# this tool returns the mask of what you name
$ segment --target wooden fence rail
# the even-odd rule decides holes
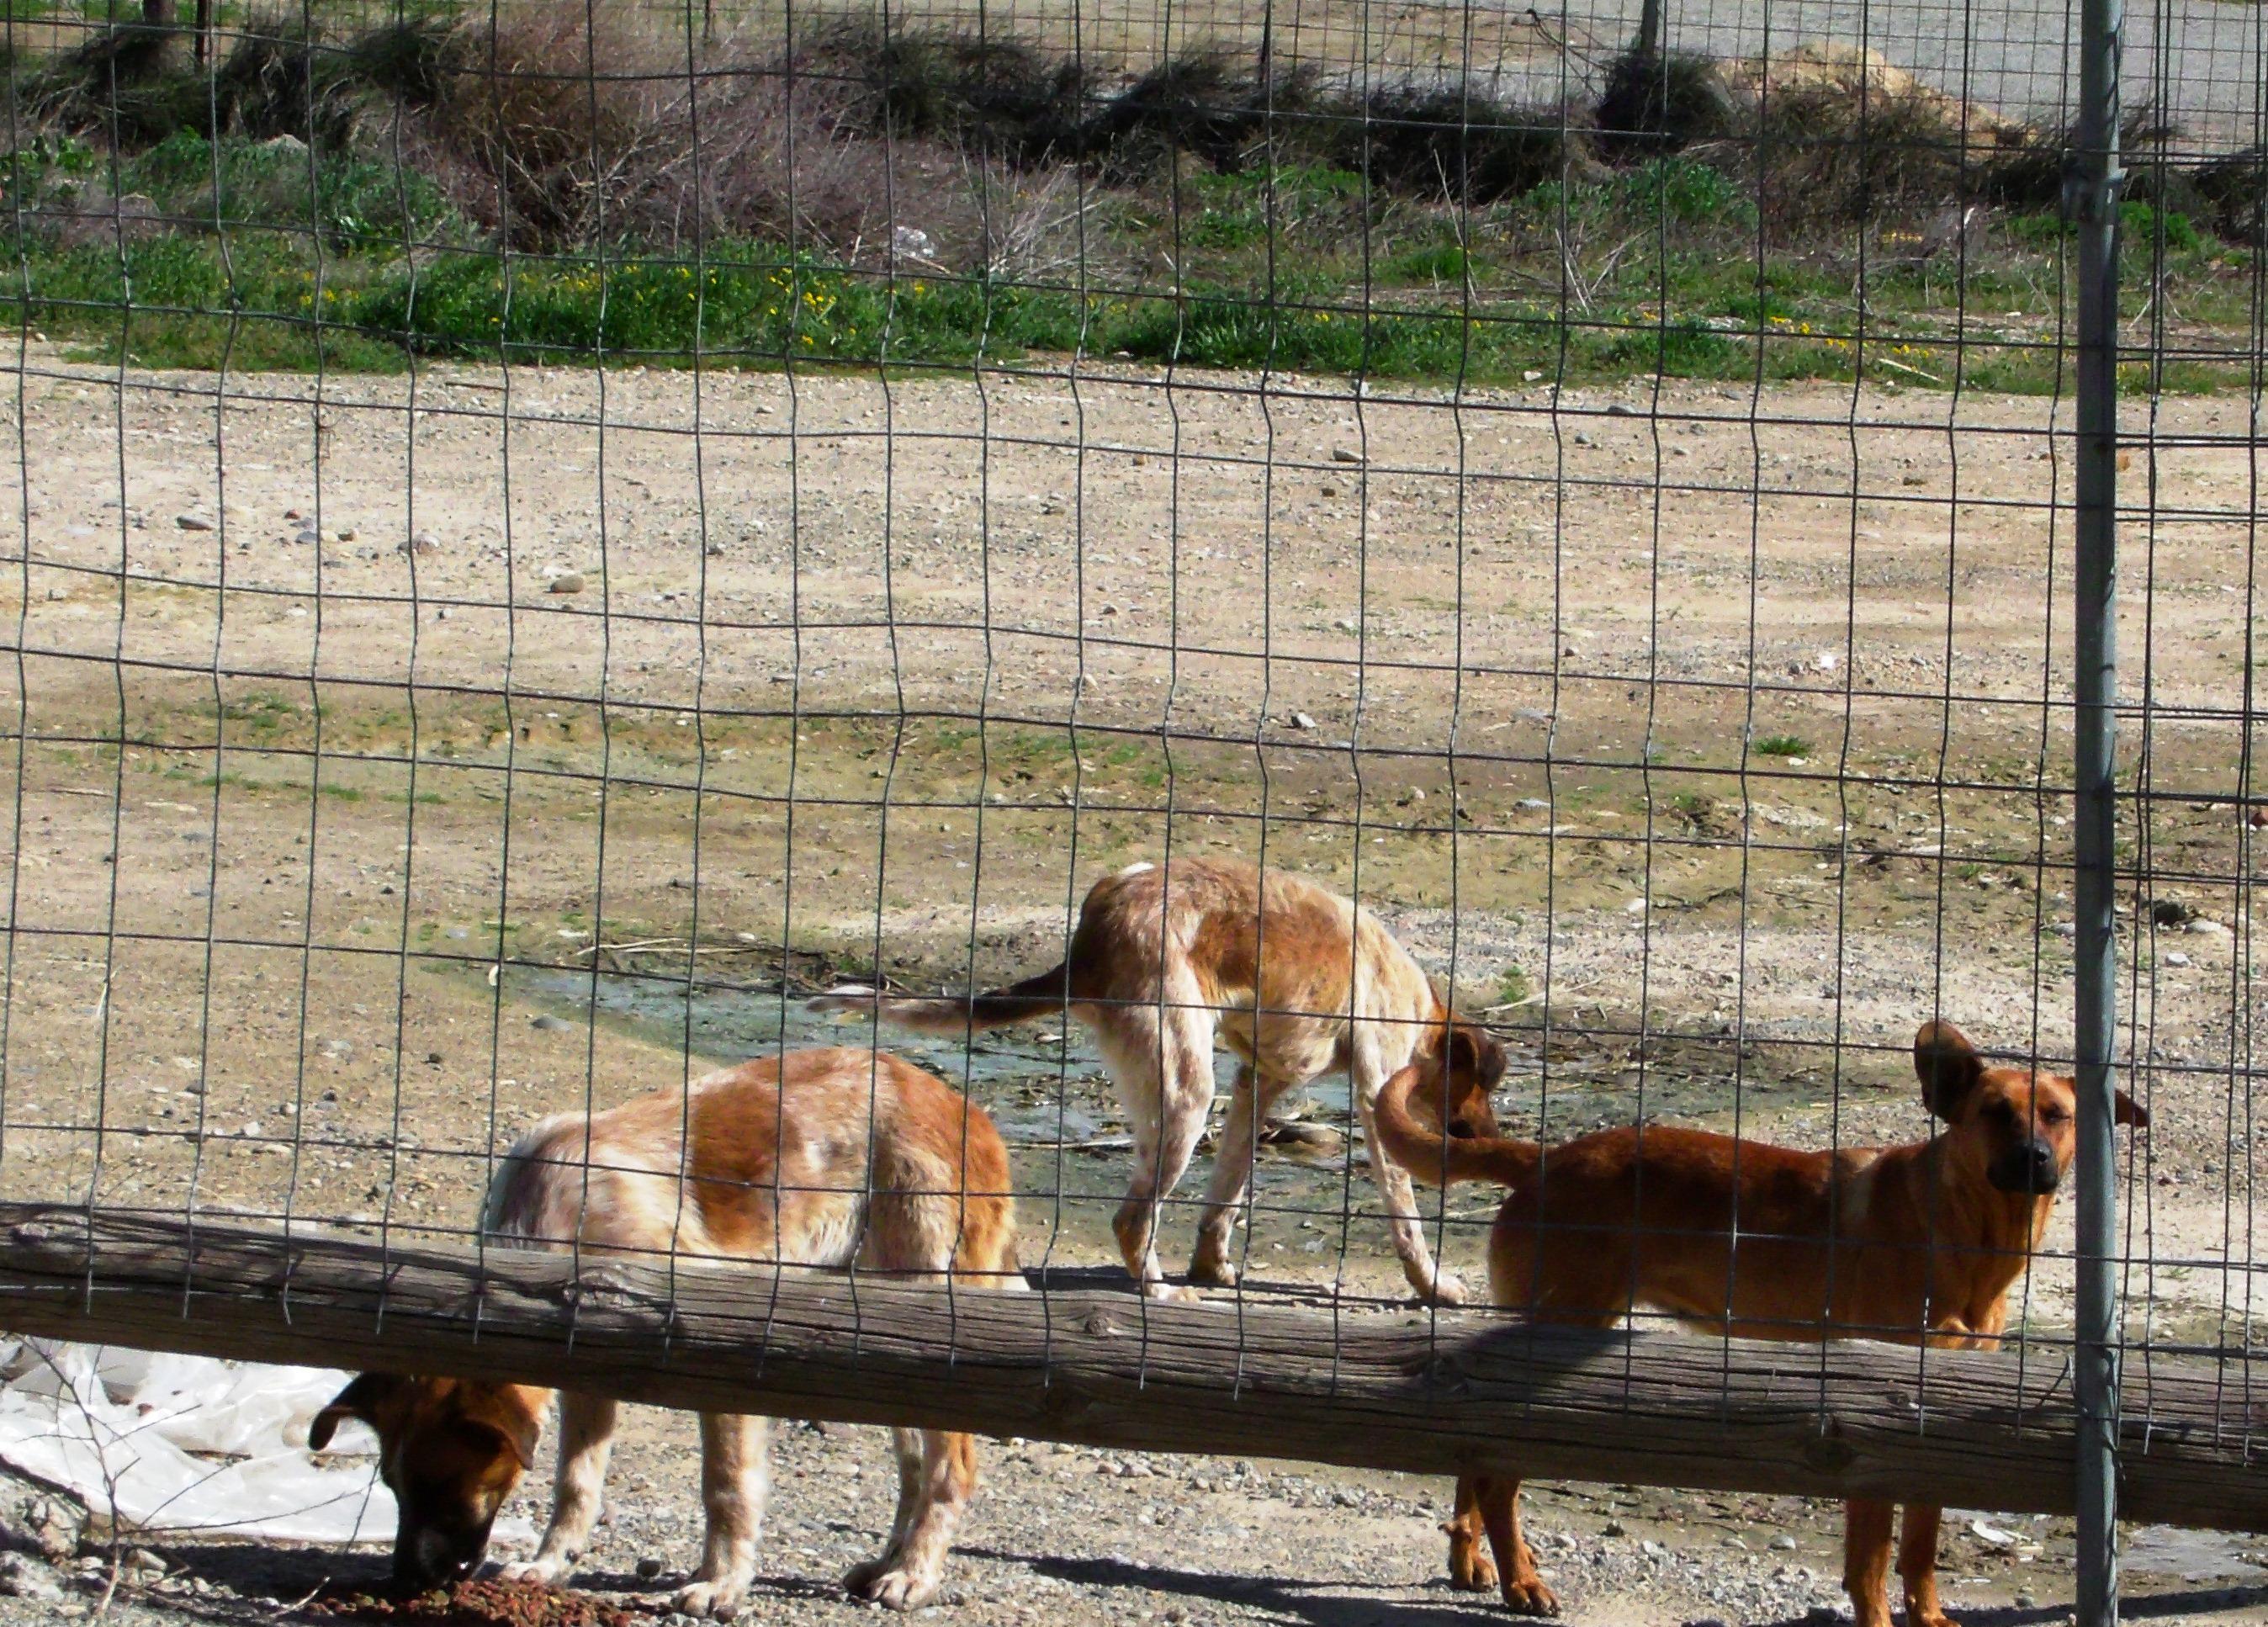
[[[1112,1447],[1296,1459],[1431,1474],[1512,1466],[1540,1476],[1773,1493],[1881,1497],[2014,1512],[2068,1513],[2073,1506],[2074,1417],[2066,1352],[1947,1352],[1859,1342],[1810,1346],[1537,1329],[1484,1314],[1359,1313],[1230,1304],[1159,1307],[1116,1291],[1005,1293],[733,1267],[724,1270],[522,1253],[382,1248],[364,1237],[273,1232],[19,1203],[0,1205],[0,1329],[239,1358],[448,1373],[585,1388],[659,1405],[867,1423],[928,1425]],[[2158,1358],[2127,1365],[2119,1504],[2127,1519],[2268,1531],[2268,1472],[2255,1465],[2255,1439],[2268,1439],[2268,1395],[2251,1395],[2241,1364]]]

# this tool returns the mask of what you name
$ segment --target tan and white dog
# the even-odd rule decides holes
[[[1419,1293],[1449,1304],[1462,1298],[1462,1284],[1435,1265],[1425,1238],[1409,1172],[1377,1152],[1372,1115],[1378,1092],[1405,1064],[1448,1060],[1446,1076],[1466,1083],[1436,1126],[1456,1137],[1494,1134],[1490,1092],[1503,1074],[1502,1048],[1483,1027],[1457,1019],[1408,953],[1370,913],[1307,879],[1232,860],[1173,858],[1164,865],[1139,862],[1096,881],[1086,899],[1065,961],[1007,987],[978,995],[879,999],[873,990],[844,987],[814,999],[814,1010],[873,1013],[916,1029],[946,1034],[997,1027],[1068,1011],[1091,1031],[1131,1123],[1136,1163],[1113,1228],[1127,1267],[1153,1298],[1186,1297],[1166,1285],[1153,1247],[1157,1210],[1182,1176],[1204,1130],[1214,1092],[1214,1043],[1220,1039],[1241,1059],[1189,1270],[1192,1281],[1233,1285],[1232,1231],[1251,1174],[1256,1131],[1277,1097],[1325,1073],[1344,1071],[1373,1151],[1371,1161],[1405,1275]]]
[[[497,1245],[862,1270],[1020,1289],[1007,1153],[983,1111],[911,1064],[865,1049],[827,1049],[751,1061],[592,1115],[560,1115],[541,1123],[513,1147],[490,1182],[482,1225]],[[381,1441],[381,1475],[401,1505],[394,1561],[396,1581],[421,1588],[466,1575],[482,1560],[495,1513],[532,1461],[550,1392],[525,1386],[368,1373],[355,1379],[313,1421],[309,1443],[320,1450],[346,1417],[371,1424]],[[956,1526],[976,1484],[975,1443],[965,1432],[895,1430],[901,1494],[887,1549],[845,1579],[852,1594],[902,1610],[934,1595]],[[703,1413],[701,1426],[706,1538],[701,1567],[674,1601],[682,1612],[725,1619],[738,1610],[753,1575],[768,1483],[768,1419]],[[534,1558],[506,1573],[549,1582],[565,1574],[585,1547],[598,1516],[617,1407],[611,1398],[570,1392],[560,1396],[560,1439],[552,1514]]]

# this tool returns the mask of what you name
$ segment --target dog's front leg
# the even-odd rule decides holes
[[[1453,1516],[1441,1528],[1449,1538],[1448,1570],[1451,1586],[1462,1591],[1485,1592],[1497,1587],[1497,1570],[1484,1550],[1485,1530],[1478,1507],[1479,1476],[1465,1476],[1457,1480]]]
[[[769,1419],[761,1417],[703,1413],[700,1418],[703,1449],[703,1493],[706,1521],[703,1558],[690,1584],[675,1596],[673,1607],[685,1614],[725,1621],[738,1613],[753,1575],[769,1486]]]
[[[1475,1499],[1497,1564],[1501,1595],[1508,1610],[1522,1616],[1550,1616],[1558,1615],[1559,1602],[1552,1590],[1543,1582],[1523,1534],[1519,1515],[1520,1479],[1484,1476],[1476,1479]]]
[[[537,1552],[532,1559],[504,1567],[505,1578],[551,1583],[568,1574],[586,1549],[600,1513],[617,1410],[614,1399],[564,1391],[559,1401],[560,1433],[552,1510]]]
[[[1908,1505],[1904,1509],[1897,1564],[1904,1588],[1907,1627],[1958,1627],[1941,1608],[1936,1582],[1936,1563],[1941,1514],[1940,1507]]]
[[[1886,1591],[1896,1508],[1892,1503],[1867,1499],[1846,1500],[1846,1537],[1845,1585],[1854,1610],[1854,1627],[1891,1627]]]
[[[1420,1297],[1442,1305],[1463,1304],[1467,1292],[1459,1277],[1438,1266],[1427,1245],[1410,1174],[1384,1154],[1375,1131],[1375,1090],[1358,1093],[1373,1178],[1386,1205],[1394,1246],[1410,1285]]]

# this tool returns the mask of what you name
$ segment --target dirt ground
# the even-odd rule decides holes
[[[897,378],[427,369],[413,379],[126,375],[33,349],[8,408],[19,659],[0,672],[24,725],[0,769],[13,811],[0,1193],[464,1234],[491,1153],[543,1111],[620,1098],[815,1029],[781,997],[846,972],[951,988],[1054,960],[1079,890],[1100,870],[1171,847],[1264,856],[1359,893],[1513,1048],[1501,1115],[1553,1137],[1644,1113],[1816,1146],[1926,1134],[1904,1047],[1934,1010],[2009,1051],[2068,1051],[2069,442],[2050,401],[1819,387],[1390,396],[1308,379],[1154,378],[1112,364]],[[2249,860],[2251,463],[2240,400],[2166,401],[2128,488],[2158,495],[2130,526],[2120,634],[2133,696],[2148,665],[2147,802],[2124,804],[2131,1041],[2155,1123],[2131,1166],[2132,1330],[2161,1340],[2251,1342]],[[1106,1477],[1094,1455],[1035,1447],[994,1462],[961,1575],[968,1618],[1395,1621],[1478,1614],[1439,1588],[1432,1488],[1391,1478],[1183,1463]],[[1836,1595],[1831,1517],[1790,1503],[1588,1491],[1547,1498],[1543,1528],[1580,1541],[1556,1565],[1578,1620],[1791,1620]],[[1082,1040],[1022,1030],[978,1046],[903,1045],[991,1109],[1016,1145],[1027,1262],[1101,1263],[1124,1127]],[[1396,1293],[1356,1143],[1263,1165],[1250,1292]],[[763,1609],[815,1617],[879,1518],[841,1468],[880,1473],[880,1447],[839,1431],[790,1437]],[[689,1430],[641,1425],[607,1566],[691,1551]],[[2057,1620],[2070,1592],[2051,1525],[2002,1548],[1956,1535],[1946,1563],[1984,1621]],[[129,1593],[123,1609],[247,1615],[321,1570],[320,1557],[179,1551],[221,1594]],[[2258,1577],[2235,1545],[2174,1541],[2133,1582],[2182,1617]],[[2068,1326],[2067,1210],[2024,1290],[2024,1327]],[[1446,1253],[1475,1277],[1483,1193],[1447,1204]],[[1343,1123],[1344,1097],[1322,1090],[1296,1111]]]

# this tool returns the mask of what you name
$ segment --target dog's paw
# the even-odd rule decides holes
[[[1501,1591],[1506,1609],[1513,1614],[1543,1617],[1557,1616],[1560,1608],[1557,1595],[1538,1578],[1532,1577],[1525,1580],[1515,1579],[1506,1581]]]
[[[1144,1297],[1160,1303],[1197,1304],[1204,1302],[1204,1296],[1197,1287],[1172,1284],[1162,1280],[1145,1282],[1143,1288]]]
[[[509,1582],[531,1582],[546,1585],[556,1583],[568,1571],[569,1562],[563,1558],[539,1557],[526,1561],[510,1563],[502,1566],[498,1573],[501,1579]]]
[[[740,1612],[746,1587],[741,1582],[696,1580],[674,1594],[671,1601],[672,1609],[687,1616],[718,1621],[730,1621]]]
[[[1462,1278],[1453,1271],[1440,1270],[1435,1272],[1430,1286],[1420,1288],[1421,1297],[1432,1304],[1446,1307],[1462,1306],[1468,1301],[1468,1291]]]
[[[929,1602],[936,1595],[939,1579],[906,1569],[886,1557],[857,1565],[845,1576],[843,1587],[851,1597],[897,1611],[912,1611]]]
[[[1459,1591],[1479,1593],[1492,1591],[1497,1587],[1498,1577],[1494,1564],[1485,1555],[1476,1552],[1465,1557],[1453,1552],[1448,1569],[1449,1586]]]
[[[1234,1288],[1240,1280],[1239,1270],[1225,1252],[1217,1254],[1202,1251],[1192,1258],[1187,1274],[1191,1283],[1222,1288]]]

